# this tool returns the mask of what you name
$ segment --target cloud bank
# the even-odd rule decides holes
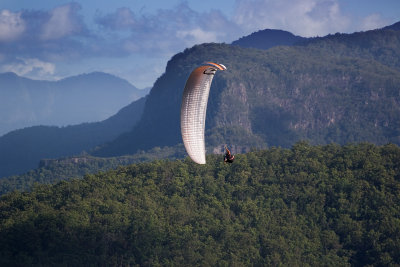
[[[25,23],[23,19],[21,18],[21,14],[20,12],[16,13],[14,13],[8,10],[1,10],[0,13],[0,42],[11,42],[16,40],[17,39],[24,33],[25,29]]]
[[[271,28],[288,30],[295,34],[307,37],[325,35],[329,33],[346,31],[350,24],[350,20],[342,14],[337,1],[333,0],[304,0],[300,1],[284,0],[238,0],[236,10],[235,19],[240,26],[250,31],[257,29]]]
[[[42,31],[40,37],[43,40],[55,40],[67,37],[73,35],[78,35],[82,33],[85,27],[80,16],[77,14],[81,7],[77,4],[69,4],[55,8],[45,15],[49,17],[47,20],[42,26]]]
[[[46,76],[53,75],[55,70],[55,65],[49,62],[44,62],[38,59],[34,58],[18,58],[14,61],[9,63],[2,66],[2,71],[5,72],[13,72],[19,75],[19,76],[23,76],[29,73],[33,73],[33,72],[40,76]]]
[[[133,53],[140,52],[155,55],[159,53],[170,53],[198,43],[209,42],[219,42],[234,35],[235,31],[227,18],[224,17],[220,11],[214,10],[204,13],[200,13],[196,12],[189,7],[187,3],[182,3],[175,8],[168,10],[159,10],[154,14],[137,14],[128,8],[121,8],[112,13],[103,15],[98,14],[95,20],[98,25],[102,28],[103,35],[113,36],[117,46],[128,53]]]
[[[22,10],[14,12],[0,8],[0,71],[13,71],[21,75],[44,77],[56,74],[58,64],[68,62],[77,64],[88,58],[126,58],[133,55],[143,55],[150,58],[165,58],[196,44],[207,42],[231,42],[243,36],[259,30],[269,28],[286,30],[301,36],[320,36],[337,32],[347,32],[357,25],[361,31],[382,26],[384,22],[379,14],[372,14],[356,23],[342,12],[338,0],[236,0],[233,14],[229,17],[219,10],[213,9],[201,12],[191,9],[187,2],[183,2],[171,9],[159,9],[152,13],[143,13],[127,7],[122,7],[106,12],[98,11],[93,18],[84,18],[80,3],[73,2],[58,6],[50,10]]]

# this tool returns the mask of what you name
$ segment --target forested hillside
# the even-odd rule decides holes
[[[240,38],[231,44],[243,47],[252,48],[263,49],[267,49],[271,48],[275,46],[281,46],[285,45],[286,46],[295,45],[304,42],[308,39],[300,36],[296,36],[289,32],[281,30],[271,29],[265,29]]]
[[[197,45],[176,55],[168,62],[165,73],[156,81],[147,101],[143,117],[132,132],[118,138],[93,153],[97,156],[109,156],[135,153],[139,149],[148,149],[155,146],[172,146],[181,143],[179,117],[181,96],[187,77],[194,68],[206,61],[214,61],[226,65],[228,70],[217,74],[211,87],[206,124],[206,142],[209,152],[218,151],[225,144],[235,147],[237,152],[247,151],[252,147],[279,146],[288,147],[300,140],[308,140],[313,144],[327,144],[333,142],[341,144],[366,141],[378,144],[393,143],[400,144],[400,31],[389,29],[382,29],[351,34],[337,34],[311,40],[296,46],[279,46],[264,50],[221,44],[207,44]]]
[[[206,165],[198,165],[189,160],[164,161],[136,164],[103,173],[88,175],[83,179],[59,183],[53,186],[38,186],[30,193],[10,193],[0,198],[0,266],[54,265],[83,266],[91,265],[188,266],[365,266],[395,266],[400,264],[400,148],[395,145],[376,146],[371,144],[311,146],[306,143],[297,143],[291,149],[273,148],[238,155],[234,164],[224,164],[219,156],[209,154]]]
[[[92,157],[88,153],[76,156],[65,157],[54,159],[41,159],[37,167],[25,173],[11,176],[0,179],[0,195],[16,190],[23,191],[30,191],[35,184],[54,184],[61,181],[67,181],[76,178],[81,179],[87,174],[94,174],[100,172],[104,172],[118,167],[135,163],[157,160],[158,159],[182,159],[187,155],[183,144],[175,147],[155,147],[147,151],[140,151],[133,155],[128,155],[117,157],[106,158],[102,157]]]

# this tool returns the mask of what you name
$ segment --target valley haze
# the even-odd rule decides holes
[[[149,88],[140,90],[135,87],[125,80],[109,74],[97,72],[87,74],[83,74],[55,81],[34,80],[18,76],[14,73],[0,73],[0,136],[14,130],[31,126],[43,125],[52,126],[67,126],[82,123],[102,121],[115,114],[123,107],[144,96],[148,93]]]

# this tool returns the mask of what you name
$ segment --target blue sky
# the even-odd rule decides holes
[[[204,0],[200,1],[164,0],[82,0],[70,1],[48,0],[0,0],[0,72],[11,71],[28,78],[54,80],[73,75],[95,71],[104,71],[126,79],[139,88],[152,86],[155,80],[164,72],[167,61],[175,54],[196,44],[207,42],[222,42],[229,43],[252,32],[268,28],[286,30],[305,37],[326,35],[330,33],[363,31],[383,27],[400,21],[400,0],[228,0]]]

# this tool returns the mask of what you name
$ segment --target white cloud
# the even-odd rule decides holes
[[[102,16],[98,14],[95,20],[97,23],[107,28],[113,29],[114,30],[129,29],[133,27],[137,22],[134,14],[129,8],[123,7],[124,8],[119,8],[113,13]]]
[[[43,25],[41,38],[44,40],[52,40],[62,38],[74,34],[80,33],[82,29],[81,21],[80,20],[76,13],[81,7],[77,4],[69,4],[60,6],[53,9],[50,13],[50,17],[48,21]]]
[[[380,28],[386,26],[387,26],[387,22],[384,19],[383,20],[379,14],[375,13],[376,14],[372,14],[366,17],[362,20],[362,24],[360,26],[360,30],[368,30]]]
[[[267,28],[274,29],[283,29],[299,35],[306,36],[327,35],[325,34],[346,30],[351,21],[341,13],[337,0],[305,0],[301,1],[285,0],[237,0],[234,20],[239,26],[248,31],[254,31]]]
[[[188,41],[192,46],[195,42],[196,43],[215,42],[218,41],[218,34],[215,32],[206,31],[198,27],[197,28],[186,30],[177,31],[176,36],[180,39],[182,39]]]
[[[206,42],[221,42],[234,40],[238,36],[236,27],[220,11],[214,10],[206,12],[199,12],[195,11],[189,7],[188,3],[182,2],[173,9],[159,9],[153,14],[136,14],[131,10],[127,8],[120,8],[109,14],[101,15],[97,14],[95,21],[102,26],[102,30],[101,34],[113,44],[108,46],[114,48],[115,53],[127,52],[127,54],[142,53],[152,57],[158,57],[167,55],[172,56],[173,54],[193,45]],[[110,36],[115,37],[110,40]]]
[[[13,41],[23,34],[25,30],[25,23],[23,19],[21,17],[21,13],[14,13],[8,10],[1,10],[0,15],[0,42],[9,42]]]
[[[15,62],[7,64],[3,66],[2,67],[2,71],[5,72],[13,72],[21,76],[28,76],[34,74],[40,77],[46,76],[49,75],[53,75],[55,71],[55,66],[53,63],[45,62],[35,58],[18,58]]]

